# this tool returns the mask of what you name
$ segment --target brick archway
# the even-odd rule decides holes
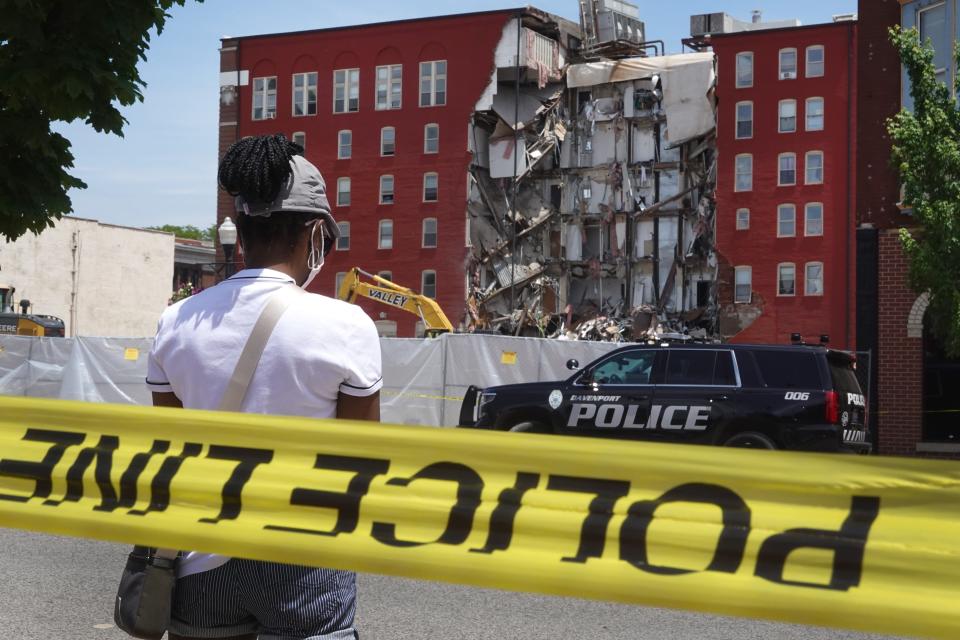
[[[912,338],[923,338],[923,319],[930,302],[930,296],[929,292],[925,292],[917,298],[912,307],[907,320],[907,337]]]

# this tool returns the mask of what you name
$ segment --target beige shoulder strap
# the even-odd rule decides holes
[[[270,296],[253,329],[242,351],[233,374],[219,406],[220,411],[239,411],[266,344],[280,318],[288,308],[304,291],[295,284],[283,287]]]

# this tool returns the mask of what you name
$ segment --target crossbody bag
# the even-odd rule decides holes
[[[161,640],[170,623],[173,594],[180,551],[135,546],[129,555],[121,577],[115,602],[114,619],[117,626],[131,636],[145,640]],[[298,286],[284,286],[270,296],[255,325],[243,349],[219,406],[220,411],[239,411],[266,344],[280,318],[291,304],[304,292]]]

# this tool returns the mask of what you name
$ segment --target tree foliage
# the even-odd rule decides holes
[[[29,231],[39,233],[72,210],[67,190],[87,186],[67,171],[74,166],[70,142],[51,128],[56,121],[69,122],[81,119],[98,131],[120,135],[126,122],[118,109],[144,99],[141,90],[146,86],[137,69],[149,47],[151,30],[161,33],[172,5],[184,5],[185,0],[0,0],[0,183],[0,235],[12,240]]]
[[[174,233],[176,237],[190,239],[208,241],[213,241],[216,236],[217,228],[215,224],[205,229],[201,229],[192,225],[166,225],[146,227],[152,230]]]
[[[893,144],[892,160],[898,170],[904,191],[904,202],[912,208],[916,229],[901,229],[901,241],[910,265],[909,273],[911,285],[919,292],[930,291],[931,302],[927,312],[933,333],[944,342],[949,356],[960,356],[960,112],[949,88],[935,76],[932,46],[921,43],[916,29],[903,30],[895,26],[889,34],[907,72],[913,104],[912,112],[904,109],[888,121],[888,128]],[[960,48],[954,55],[960,56]]]

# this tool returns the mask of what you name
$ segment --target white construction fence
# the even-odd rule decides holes
[[[435,339],[381,339],[384,385],[381,395],[382,420],[389,423],[440,426],[456,426],[463,397],[470,384],[484,387],[502,384],[558,380],[570,376],[565,364],[571,357],[584,364],[622,345],[605,342],[570,341],[469,334],[448,334]],[[151,397],[145,385],[147,355],[152,345],[152,338],[40,338],[0,335],[0,395],[37,397],[112,403],[150,405]]]

